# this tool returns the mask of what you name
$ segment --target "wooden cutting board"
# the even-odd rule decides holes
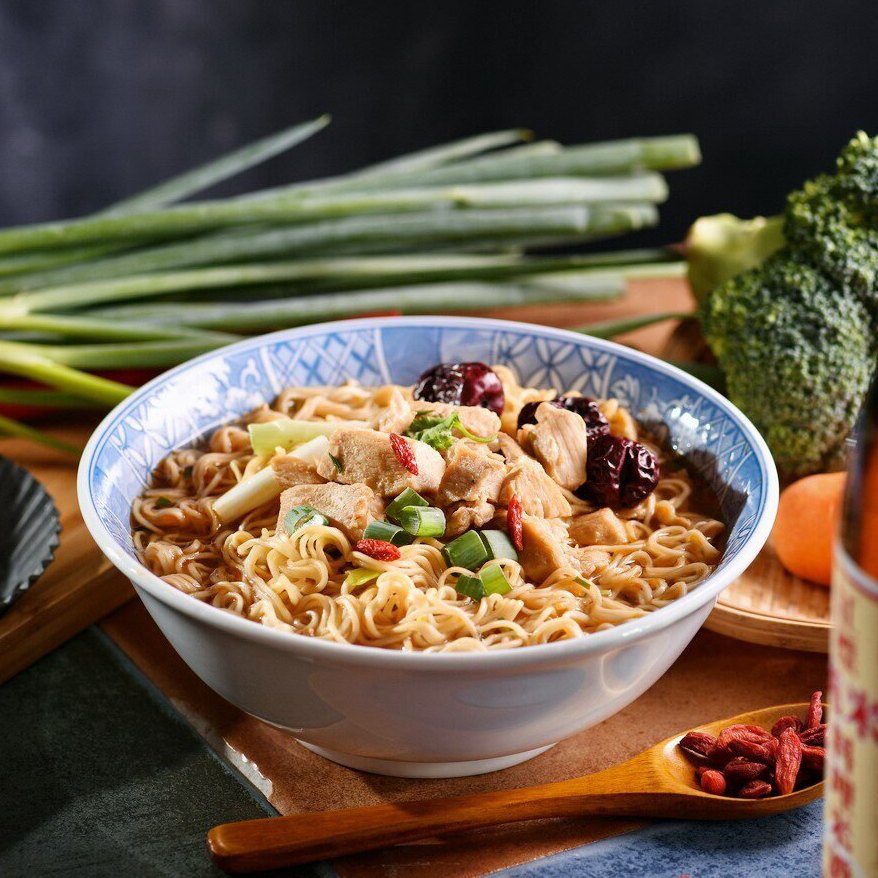
[[[44,484],[60,510],[63,530],[56,558],[42,578],[0,618],[0,683],[133,597],[131,585],[108,564],[92,541],[79,514],[75,491],[76,463],[70,456],[19,440],[0,440],[0,453],[25,466]],[[787,575],[769,549],[739,582],[725,592],[707,626],[734,637],[793,648],[825,651],[828,626],[828,609],[825,591]],[[690,310],[691,300],[686,284],[676,280],[636,281],[622,300],[603,304],[520,307],[482,315],[572,328],[593,322],[653,312]],[[666,323],[622,336],[618,340],[655,355],[668,348],[675,359],[696,359],[698,338],[682,343],[676,335],[671,339],[674,324]],[[64,425],[48,420],[39,427],[74,444],[83,445],[98,420],[85,418],[72,422],[66,413]]]

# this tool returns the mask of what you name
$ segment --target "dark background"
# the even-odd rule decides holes
[[[235,182],[238,190],[343,170],[402,151],[481,131],[523,124],[564,143],[689,130],[699,135],[706,160],[700,169],[674,175],[661,230],[650,234],[668,240],[679,238],[696,215],[727,209],[743,215],[777,211],[787,190],[824,168],[858,127],[878,134],[878,8],[870,1],[686,0],[682,2],[440,0],[434,3],[337,0],[7,0],[0,7],[0,224],[21,223],[86,213],[258,136],[327,110],[335,123],[316,139]]]

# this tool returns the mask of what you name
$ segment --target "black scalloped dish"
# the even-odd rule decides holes
[[[30,473],[7,458],[0,457],[0,615],[40,577],[52,559],[59,543],[60,517],[52,499],[43,487]]]

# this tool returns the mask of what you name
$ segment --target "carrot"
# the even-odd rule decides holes
[[[773,535],[774,547],[780,561],[790,573],[828,587],[831,579],[832,552],[845,483],[845,472],[810,475],[791,484],[781,494]]]

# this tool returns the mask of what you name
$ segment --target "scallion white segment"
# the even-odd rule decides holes
[[[273,453],[277,448],[289,449],[320,436],[329,436],[339,427],[351,428],[369,426],[363,421],[321,421],[287,420],[280,419],[275,421],[249,424],[248,429],[254,453],[261,455]]]
[[[276,478],[273,467],[269,464],[257,473],[241,481],[214,502],[213,509],[222,523],[227,523],[249,512],[276,497],[283,491]],[[326,435],[317,435],[291,452],[291,456],[316,464],[318,458],[327,451],[330,443]],[[323,423],[321,422],[299,422],[303,423]]]

